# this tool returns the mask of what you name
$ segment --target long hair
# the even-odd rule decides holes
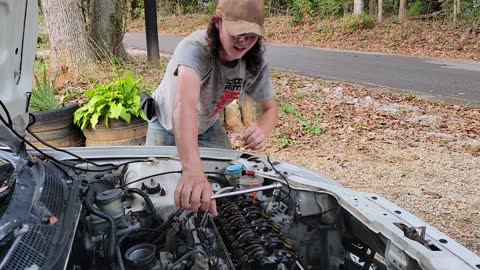
[[[252,74],[256,74],[259,70],[262,64],[263,60],[262,55],[264,51],[263,49],[262,42],[261,38],[259,38],[252,48],[242,57],[246,62],[247,70]],[[208,47],[210,51],[213,55],[218,56],[221,45],[219,30],[216,28],[215,23],[213,16],[212,17],[209,24],[207,30],[207,41]]]

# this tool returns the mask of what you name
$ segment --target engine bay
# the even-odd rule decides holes
[[[131,164],[119,175],[115,173],[97,174],[90,178],[86,174],[79,187],[83,191],[85,211],[80,218],[76,244],[73,249],[79,254],[71,257],[84,258],[71,264],[87,269],[113,264],[119,269],[307,269],[303,266],[294,241],[289,234],[294,218],[296,204],[293,191],[280,185],[276,188],[230,196],[217,199],[218,216],[214,217],[206,211],[195,213],[175,208],[173,196],[180,173],[180,162],[173,160],[168,161],[137,163]],[[258,176],[254,170],[247,170],[240,164],[231,164],[225,163],[225,167],[215,166],[212,171],[206,173],[215,193],[219,194],[242,190],[247,191],[252,188],[268,186],[277,181]],[[115,235],[116,241],[109,240],[111,233]]]
[[[340,207],[334,196],[324,192],[314,192],[291,188],[286,178],[299,173],[293,168],[286,167],[279,163],[249,155],[242,155],[240,159],[219,161],[214,160],[204,161],[205,174],[210,182],[215,195],[239,193],[235,195],[216,199],[218,216],[214,217],[206,211],[192,212],[175,208],[173,196],[181,173],[181,163],[175,159],[151,159],[146,162],[133,163],[116,171],[99,174],[82,174],[80,187],[84,210],[81,215],[70,263],[80,269],[102,269],[107,265],[114,265],[115,269],[313,269],[370,269],[386,269],[374,256],[377,252],[363,241],[351,234],[351,226],[355,226],[368,239],[376,239],[373,245],[379,253],[385,250],[385,244],[379,236],[361,228],[359,221],[353,225],[351,216]]]
[[[440,257],[456,260],[449,265],[463,264],[441,244],[449,238],[378,195],[351,191],[334,180],[323,175],[291,164],[241,152],[207,152],[202,159],[205,174],[212,187],[217,206],[218,216],[213,216],[207,211],[194,212],[175,208],[173,196],[182,171],[180,162],[170,149],[159,148],[163,154],[153,156],[145,154],[145,148],[131,148],[131,158],[112,158],[112,149],[99,149],[99,153],[88,151],[89,155],[99,156],[103,150],[110,158],[68,159],[59,162],[32,155],[27,160],[0,155],[8,163],[1,166],[9,170],[0,180],[7,188],[2,190],[0,198],[0,268],[9,270],[18,269],[128,269],[176,270],[185,269],[236,269],[240,270],[259,269],[339,269],[343,270],[378,269],[423,269],[426,263],[439,262]],[[409,254],[410,250],[415,250],[417,258]],[[440,237],[438,241],[427,233]],[[426,255],[437,259],[428,261]],[[427,269],[439,269],[435,266]]]

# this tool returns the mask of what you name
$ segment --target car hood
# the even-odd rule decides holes
[[[37,35],[37,28],[38,8],[36,0],[0,0],[0,102],[0,143],[7,146],[17,153],[23,152],[24,146],[21,137],[25,136],[28,123],[29,101],[32,87],[34,62],[35,58],[35,50]]]

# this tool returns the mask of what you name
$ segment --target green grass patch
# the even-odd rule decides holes
[[[290,102],[286,102],[280,105],[280,110],[285,113],[287,114],[291,114],[292,113],[297,109],[297,105],[296,104],[288,103]]]
[[[322,134],[326,132],[326,128],[322,125],[318,123],[306,123],[302,125],[302,131],[308,134],[312,134],[317,136]]]

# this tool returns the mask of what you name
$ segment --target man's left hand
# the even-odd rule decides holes
[[[244,146],[248,149],[258,150],[263,148],[265,145],[266,135],[265,137],[265,132],[255,124],[253,124],[243,131],[241,135],[244,142]]]

